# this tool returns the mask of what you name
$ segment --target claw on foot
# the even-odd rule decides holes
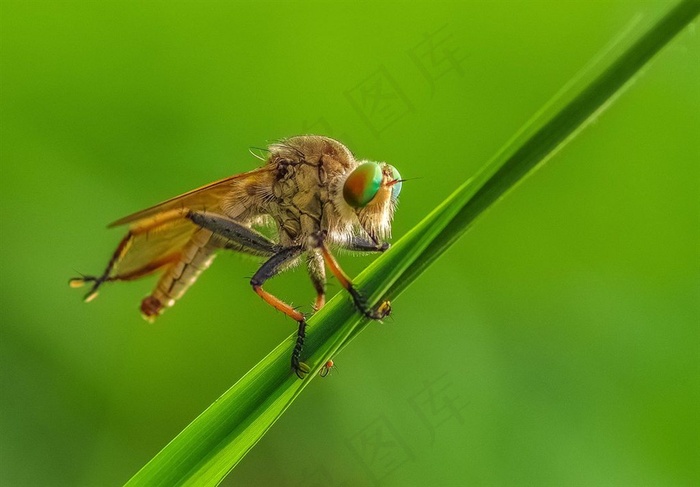
[[[391,311],[391,303],[389,300],[385,300],[387,301],[384,301],[377,307],[376,312],[381,318],[380,319],[390,315]]]
[[[388,300],[383,302],[375,309],[371,309],[365,310],[358,306],[368,318],[380,321],[391,313],[391,304]]]
[[[69,286],[72,288],[79,288],[84,286],[86,282],[87,281],[83,278],[73,278],[69,280]]]
[[[87,303],[95,299],[98,295],[98,289],[102,283],[106,279],[99,278],[92,276],[82,276],[84,277],[73,278],[69,280],[69,286],[72,288],[78,288],[83,287],[86,283],[90,282],[94,283],[92,289],[84,296],[83,301]]]
[[[96,298],[98,296],[99,292],[97,289],[91,291],[84,296],[83,301],[86,303],[90,302]]]
[[[292,368],[299,379],[304,379],[306,375],[310,372],[310,367],[306,364],[303,362],[297,362],[294,364],[292,364]]]

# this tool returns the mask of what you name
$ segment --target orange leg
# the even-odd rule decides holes
[[[366,317],[377,320],[381,320],[390,314],[391,310],[391,305],[389,301],[384,301],[375,309],[369,308],[365,299],[353,285],[350,279],[341,268],[336,260],[324,242],[322,238],[319,238],[318,245],[321,250],[324,259],[328,267],[341,284],[351,295],[356,306]]]
[[[291,306],[265,290],[260,286],[253,285],[253,290],[266,302],[275,308],[298,322],[304,320],[304,315],[300,312]]]

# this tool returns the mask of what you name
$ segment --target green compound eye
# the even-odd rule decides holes
[[[389,164],[389,167],[392,172],[392,176],[396,182],[391,185],[392,191],[392,202],[397,200],[402,188],[401,176],[397,169]]]
[[[382,180],[382,172],[378,163],[368,162],[358,166],[348,177],[344,183],[343,192],[343,196],[346,202],[351,206],[355,208],[360,208],[365,206],[373,199],[380,187]]]

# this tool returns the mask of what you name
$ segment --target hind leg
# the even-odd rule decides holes
[[[149,274],[170,263],[177,258],[176,253],[170,253],[163,257],[156,259],[133,271],[120,275],[111,275],[114,269],[129,251],[136,237],[147,233],[182,217],[178,211],[170,211],[157,216],[143,224],[133,226],[118,245],[101,276],[84,276],[70,279],[69,285],[74,288],[81,287],[87,283],[93,283],[92,288],[84,297],[84,301],[89,302],[96,297],[102,284],[108,282],[122,280],[132,280]]]

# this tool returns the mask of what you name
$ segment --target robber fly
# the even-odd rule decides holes
[[[379,320],[390,314],[390,302],[384,301],[375,309],[370,308],[332,255],[329,246],[364,252],[384,252],[388,247],[392,220],[403,181],[394,166],[383,163],[356,160],[350,151],[338,141],[322,136],[307,135],[293,137],[269,146],[264,165],[258,169],[219,180],[113,222],[110,227],[128,225],[128,231],[117,247],[103,273],[98,276],[84,276],[70,280],[72,288],[92,284],[84,301],[94,300],[104,282],[129,281],[157,272],[161,277],[152,293],[143,299],[140,308],[145,319],[152,321],[178,300],[211,263],[217,252],[222,249],[249,254],[267,259],[250,280],[253,290],[270,305],[298,322],[297,340],[291,359],[292,370],[302,379],[309,369],[300,359],[305,336],[306,323],[304,314],[262,288],[265,282],[304,258],[316,295],[314,310],[320,309],[325,303],[326,266],[350,294],[357,308],[367,317]],[[276,236],[269,238],[256,229],[268,225]]]

